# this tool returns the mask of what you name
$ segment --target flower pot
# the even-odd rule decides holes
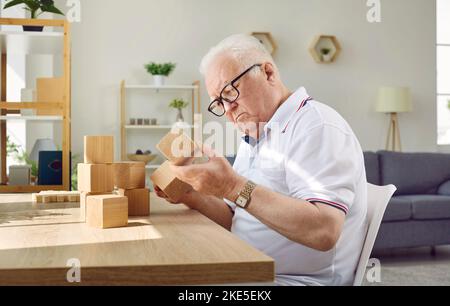
[[[182,111],[182,109],[178,109],[177,117],[176,118],[176,122],[184,122],[184,117]]]
[[[322,60],[325,62],[331,62],[332,58],[332,54],[331,53],[329,54],[325,54],[327,55],[323,54],[322,56]]]
[[[156,86],[164,86],[165,82],[165,76],[161,75],[154,75],[153,78],[155,87]]]
[[[41,26],[25,26],[24,24],[23,29],[26,32],[43,32],[43,28],[45,27]]]

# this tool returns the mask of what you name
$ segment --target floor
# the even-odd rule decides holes
[[[381,282],[377,283],[369,283],[366,278],[363,285],[368,286],[450,286],[450,246],[445,246],[441,247],[436,247],[436,255],[431,255],[431,248],[400,249],[396,250],[386,251],[377,254],[373,254],[372,257],[379,259],[381,264]]]

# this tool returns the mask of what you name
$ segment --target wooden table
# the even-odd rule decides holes
[[[189,209],[183,205],[171,205],[151,195],[151,216],[146,218],[130,218],[128,227],[124,228],[102,230],[88,227],[84,222],[80,222],[80,213],[79,204],[31,204],[31,195],[0,195],[0,285],[67,285],[68,260],[75,258],[81,262],[81,285],[178,285],[274,282],[274,263],[272,259],[242,241],[232,234],[197,212]]]

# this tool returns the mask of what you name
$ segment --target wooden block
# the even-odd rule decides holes
[[[119,189],[138,189],[145,188],[145,178],[146,172],[145,167],[145,163],[141,162],[118,162],[113,164],[114,180],[114,185]]]
[[[64,78],[38,78],[36,81],[36,89],[37,101],[44,102],[57,102],[61,103],[64,102],[64,91],[65,89]],[[63,115],[63,110],[61,109],[37,109],[37,115],[42,116],[48,116]]]
[[[102,164],[113,163],[114,159],[114,140],[113,136],[84,136],[84,163],[89,164]]]
[[[118,194],[122,196],[126,196],[128,199],[128,216],[150,216],[150,193],[149,189],[142,188],[140,189],[133,189],[131,190],[119,189]]]
[[[178,179],[170,169],[170,162],[166,161],[152,174],[151,179],[153,183],[157,186],[171,199],[178,202],[184,194],[192,189],[190,185]]]
[[[114,187],[113,177],[112,164],[78,164],[78,190],[82,192],[95,193],[105,193],[113,191]]]
[[[200,150],[199,146],[194,143],[186,134],[182,133],[169,133],[157,144],[157,148],[168,160],[172,162],[176,165],[185,165],[190,163],[193,159],[193,158]]]
[[[94,195],[90,196],[87,196],[86,203],[86,221],[89,226],[99,228],[107,228],[124,227],[128,225],[128,200],[126,197],[118,195]]]
[[[67,196],[65,194],[61,194],[56,196],[57,198],[57,200],[55,200],[59,203],[62,203],[67,202]]]

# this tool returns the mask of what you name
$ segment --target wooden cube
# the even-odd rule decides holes
[[[86,197],[86,221],[89,226],[99,228],[109,228],[124,227],[128,225],[128,200],[126,197],[118,195],[94,195]]]
[[[119,189],[118,193],[122,196],[126,196],[128,199],[128,216],[150,216],[150,193],[149,189],[142,188],[140,189],[133,189],[131,190]]]
[[[105,193],[113,191],[114,187],[113,177],[112,164],[78,164],[78,190],[82,192],[95,193]]]
[[[176,177],[170,168],[170,162],[166,161],[152,174],[151,179],[153,183],[157,186],[171,199],[176,202],[178,202],[184,194],[193,189],[189,184],[182,181]]]
[[[145,174],[146,176],[145,163],[143,162],[118,162],[113,164],[114,180],[114,184],[117,188],[122,189],[138,189],[145,188]]]
[[[182,166],[190,163],[198,152],[200,152],[199,146],[194,143],[186,134],[182,133],[169,133],[156,145],[157,149],[170,161],[176,165]]]
[[[112,163],[114,160],[114,140],[113,136],[84,136],[84,163],[89,164],[97,164]]]

